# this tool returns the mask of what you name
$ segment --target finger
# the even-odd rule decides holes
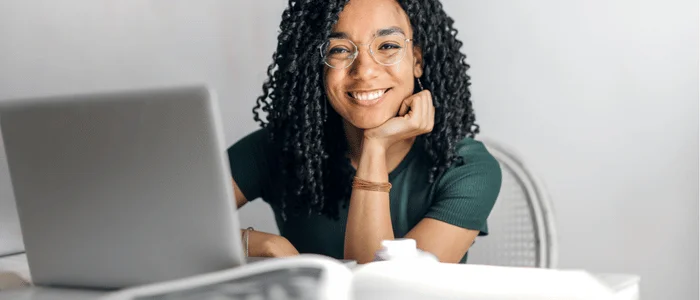
[[[412,111],[416,109],[412,106],[414,106],[414,102],[416,95],[416,94],[410,96],[403,100],[401,105],[400,107],[399,116],[404,116],[408,118],[406,114],[410,111]]]
[[[430,93],[428,104],[430,114],[429,115],[429,124],[428,129],[430,133],[432,131],[434,127],[436,110],[434,105],[434,101],[435,101],[432,95],[432,93]]]
[[[430,113],[429,118],[429,127],[428,125],[429,132],[432,132],[435,122],[435,118],[436,110],[433,104],[433,101],[432,96],[429,103],[429,109]]]
[[[401,102],[400,108],[398,114],[399,117],[406,115],[406,114],[409,110],[409,105],[407,105],[405,100]]]
[[[413,130],[421,127],[424,111],[423,102],[421,93],[413,95],[405,100],[405,101],[410,108],[410,117],[407,118],[410,123]]]
[[[417,109],[420,113],[418,116],[417,130],[422,134],[427,126],[429,111],[427,103],[428,99],[428,95],[425,90],[415,95],[419,98],[416,100],[414,100]]]
[[[422,129],[427,131],[429,127],[430,119],[429,120],[430,116],[431,97],[429,93],[426,93],[423,97],[422,106],[423,104],[423,115],[422,122],[423,120]]]

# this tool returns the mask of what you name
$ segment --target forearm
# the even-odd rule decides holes
[[[390,215],[390,206],[389,193],[384,192],[353,189],[350,200],[348,216],[346,227],[344,255],[346,259],[352,259],[362,263],[373,261],[375,252],[379,249],[382,240],[394,238]],[[388,182],[388,173],[386,163],[386,154],[382,147],[375,147],[371,145],[364,145],[355,176],[368,181],[377,182]]]
[[[275,257],[296,255],[299,254],[295,247],[285,238],[281,236],[259,231],[252,230],[248,232],[248,256],[253,257]],[[247,230],[241,230],[242,239],[245,235]],[[243,246],[246,247],[245,243]]]

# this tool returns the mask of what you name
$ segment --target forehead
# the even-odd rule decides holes
[[[333,28],[333,32],[338,33],[345,33],[350,39],[361,41],[372,38],[378,30],[394,27],[401,28],[407,35],[411,35],[411,27],[408,17],[396,0],[351,0],[344,8],[340,14],[338,22]]]

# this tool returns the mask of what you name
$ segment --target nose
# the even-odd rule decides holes
[[[358,55],[350,67],[350,74],[353,79],[360,80],[369,80],[377,77],[380,65],[374,60],[366,47],[361,47],[365,49],[360,49]]]

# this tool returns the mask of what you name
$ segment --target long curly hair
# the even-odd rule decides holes
[[[277,47],[267,71],[268,78],[263,85],[263,94],[257,99],[253,112],[255,121],[268,130],[271,141],[279,152],[279,166],[284,187],[281,204],[283,220],[291,210],[295,215],[317,213],[338,220],[340,206],[346,206],[350,198],[353,169],[347,156],[348,146],[341,118],[328,104],[323,84],[324,65],[318,51],[318,46],[328,39],[332,28],[348,0],[289,0],[288,6],[283,13]],[[421,136],[425,150],[433,164],[425,179],[431,183],[457,159],[454,151],[455,144],[466,136],[473,137],[479,132],[470,100],[470,77],[466,74],[469,67],[465,60],[466,56],[459,51],[463,43],[456,38],[458,32],[453,25],[454,21],[445,12],[439,0],[397,0],[408,16],[413,30],[414,44],[422,49],[424,73],[420,80],[425,88],[431,91],[436,112],[434,128],[431,133]]]

